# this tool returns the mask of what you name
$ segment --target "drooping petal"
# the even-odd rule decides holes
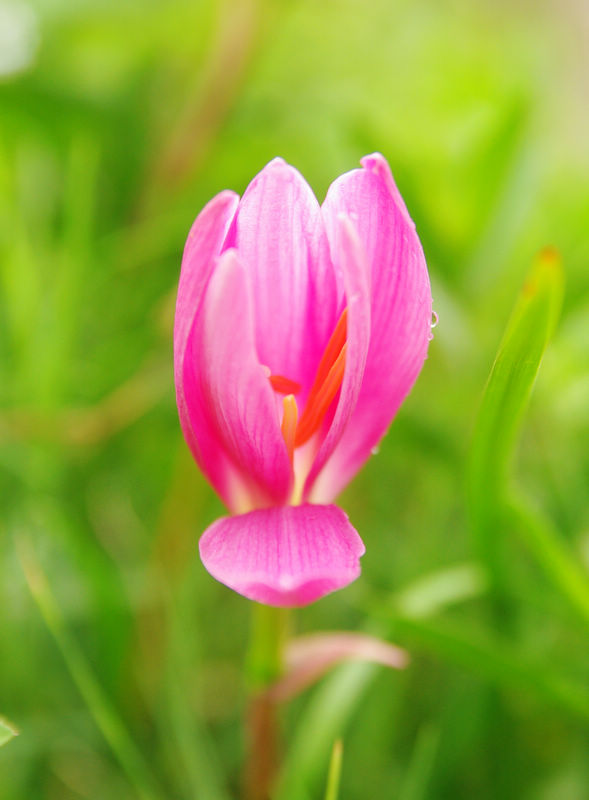
[[[397,410],[414,383],[426,357],[430,333],[432,303],[430,285],[422,249],[413,224],[393,180],[387,163],[381,155],[375,154],[362,159],[363,169],[354,170],[338,178],[330,188],[322,208],[325,219],[336,219],[343,213],[350,216],[367,255],[370,271],[371,301],[371,325],[370,344],[360,396],[340,442],[313,487],[312,499],[327,502],[332,500],[365,461],[386,431]],[[330,245],[334,227],[326,223]]]
[[[174,331],[174,364],[176,395],[181,426],[187,443],[196,461],[219,493],[230,506],[240,476],[226,456],[215,432],[212,428],[205,412],[201,388],[193,364],[186,362],[188,341],[195,322],[202,310],[202,299],[226,237],[239,200],[239,196],[230,191],[223,191],[210,201],[197,217],[189,233],[184,251],[177,298]]]
[[[322,352],[337,320],[341,295],[329,259],[326,239],[322,224],[319,205],[312,191],[300,173],[281,159],[274,159],[256,176],[243,195],[228,242],[235,247],[250,277],[255,311],[256,344],[260,361],[269,367],[272,374],[284,376],[302,385],[302,392],[298,399],[304,399],[312,381]]]
[[[334,590],[344,587],[358,577],[360,571],[359,558],[364,554],[364,545],[343,511],[335,506],[319,506],[306,504],[299,506],[285,506],[253,511],[243,515],[219,519],[204,532],[199,545],[201,558],[208,571],[219,581],[252,600],[274,606],[303,606]]]
[[[318,633],[296,637],[288,642],[285,655],[285,671],[279,680],[269,687],[268,692],[273,701],[284,702],[290,700],[314,683],[336,665],[349,661],[366,661],[396,669],[402,669],[408,665],[408,654],[403,650],[388,642],[367,634],[340,631]]]
[[[350,218],[345,213],[336,218],[328,216],[326,220],[327,232],[332,243],[331,258],[337,270],[341,271],[341,280],[345,288],[345,301],[347,309],[347,337],[345,369],[339,397],[333,418],[326,420],[328,427],[307,479],[305,489],[305,497],[311,489],[316,478],[339,443],[354,410],[361,392],[364,372],[370,339],[370,302],[368,278],[368,267],[365,253]]]
[[[189,340],[185,370],[192,370],[196,381],[200,384],[206,416],[222,447],[245,481],[251,484],[251,505],[265,505],[285,502],[290,494],[292,482],[292,467],[282,434],[276,401],[265,371],[258,361],[255,346],[251,295],[246,273],[234,250],[228,250],[220,258],[207,288],[201,312]]]

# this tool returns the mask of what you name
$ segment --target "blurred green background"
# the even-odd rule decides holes
[[[343,667],[290,707],[284,719],[287,771],[280,798],[322,798],[332,739],[344,736],[341,797],[407,800],[454,798],[565,800],[589,799],[589,613],[581,614],[589,556],[589,76],[589,10],[583,0],[452,0],[142,0],[39,0],[33,3],[0,0],[0,710],[21,732],[0,750],[0,800],[120,800],[137,797],[212,800],[239,797],[249,603],[210,579],[196,557],[197,536],[223,509],[187,454],[176,416],[171,363],[171,325],[181,252],[190,224],[205,202],[223,187],[242,192],[252,176],[276,154],[298,166],[321,200],[330,182],[375,149],[386,155],[423,241],[439,320],[424,371],[379,451],[340,500],[368,546],[359,582],[298,613],[298,630],[359,629],[374,630],[411,650],[412,664],[403,674],[358,665]],[[498,524],[505,570],[500,613],[488,593],[488,569],[468,516],[467,470],[472,432],[486,379],[517,293],[536,251],[551,243],[562,253],[567,285],[562,317],[541,369],[522,430],[514,474],[529,503],[568,559],[555,582],[537,558],[518,532]],[[21,564],[54,632],[52,636],[31,593]]]

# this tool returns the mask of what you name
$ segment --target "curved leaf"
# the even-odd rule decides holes
[[[497,592],[504,582],[501,555],[501,531],[508,467],[514,450],[515,442],[541,360],[556,323],[561,306],[563,290],[563,276],[560,258],[555,250],[547,248],[539,254],[523,286],[500,346],[487,383],[475,428],[468,472],[468,494],[472,527],[480,557],[488,570],[493,589]]]

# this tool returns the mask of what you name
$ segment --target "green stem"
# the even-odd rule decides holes
[[[252,606],[252,618],[249,651],[247,661],[247,677],[251,691],[261,691],[273,683],[282,675],[284,668],[284,646],[288,635],[289,615],[289,609],[276,608],[255,603]]]
[[[245,793],[248,800],[270,800],[278,769],[280,748],[279,741],[279,728],[276,703],[271,697],[267,690],[282,674],[284,669],[284,647],[288,630],[288,610],[253,604],[250,647],[247,662],[247,676],[250,689],[250,699],[245,722],[248,752],[245,775]]]

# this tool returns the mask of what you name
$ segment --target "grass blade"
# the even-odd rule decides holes
[[[574,554],[551,524],[536,511],[530,508],[520,500],[513,499],[510,505],[510,510],[514,524],[514,529],[527,546],[547,578],[568,603],[570,607],[585,624],[589,624],[589,576],[584,568],[580,566]]]
[[[87,661],[67,627],[46,576],[37,560],[32,543],[22,536],[17,539],[19,556],[30,591],[39,608],[47,626],[61,652],[70,673],[103,736],[142,800],[164,800],[164,796],[158,787],[145,760],[98,682]]]
[[[565,712],[568,716],[589,722],[589,694],[584,686],[580,686],[564,678],[549,667],[527,661],[511,648],[500,641],[485,639],[473,633],[459,631],[447,624],[399,616],[394,619],[394,637],[414,653],[418,650],[432,653],[446,661],[466,669],[480,678],[498,686],[505,686],[535,696],[537,700]]]
[[[438,747],[439,731],[430,725],[424,725],[419,731],[410,763],[398,800],[427,800],[429,785]]]
[[[559,256],[553,249],[546,249],[539,254],[524,284],[501,344],[487,383],[474,433],[468,475],[468,493],[471,521],[479,555],[487,568],[495,601],[505,593],[505,576],[502,564],[500,535],[508,468],[521,422],[541,360],[559,314],[563,290],[563,274]]]
[[[0,747],[6,744],[12,739],[18,735],[18,731],[16,729],[9,721],[2,717],[0,717]]]
[[[325,796],[325,800],[337,800],[339,793],[343,753],[343,744],[341,739],[337,739],[334,743],[330,761],[326,791]]]
[[[428,573],[414,581],[410,585],[395,592],[391,600],[394,610],[413,618],[419,618],[431,616],[448,607],[480,596],[486,592],[488,587],[486,577],[477,563],[464,563]]]
[[[186,649],[186,626],[182,617],[180,604],[169,586],[161,584],[168,617],[169,637],[166,647],[166,671],[165,690],[166,712],[165,721],[167,734],[180,772],[180,765],[184,766],[186,796],[193,798],[206,798],[206,800],[230,800],[224,785],[218,754],[215,749],[205,726],[186,701],[186,689],[193,677],[191,673],[192,664]]]
[[[305,800],[309,796],[305,787],[314,781],[328,757],[330,745],[341,733],[378,671],[378,665],[371,663],[362,662],[343,664],[324,679],[307,704],[298,722],[286,759],[277,796],[281,800]],[[401,590],[386,602],[371,603],[367,611],[379,623],[373,623],[369,633],[393,641],[390,635],[393,620],[397,614],[420,617],[439,612],[449,606],[480,596],[486,589],[486,582],[475,564],[467,563],[429,574]]]
[[[369,685],[379,667],[371,663],[361,662],[345,664],[339,667],[320,685],[310,700],[297,724],[296,731],[289,747],[281,775],[277,796],[281,800],[300,800],[309,796],[307,788],[314,782],[327,760],[331,743],[337,738]]]

